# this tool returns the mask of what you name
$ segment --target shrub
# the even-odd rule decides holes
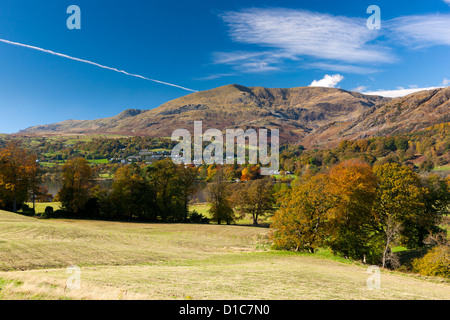
[[[51,206],[47,206],[45,209],[44,213],[41,216],[41,218],[47,219],[45,218],[50,218],[52,217],[54,212],[54,208]]]
[[[208,218],[194,210],[189,215],[189,221],[193,223],[209,223],[209,218]]]
[[[450,278],[450,246],[446,245],[438,245],[429,250],[429,251],[424,257],[416,259],[412,262],[413,271],[418,273],[422,275],[433,276],[437,276],[446,278]]]
[[[35,210],[34,208],[30,208],[27,204],[23,204],[21,208],[22,212],[16,212],[22,215],[28,216],[31,217],[35,215]]]

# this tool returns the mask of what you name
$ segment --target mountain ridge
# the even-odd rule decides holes
[[[311,87],[280,88],[246,87],[235,83],[209,90],[193,93],[167,102],[155,108],[147,110],[128,109],[113,117],[91,120],[68,120],[53,124],[36,126],[21,130],[18,135],[91,134],[113,134],[167,137],[176,129],[183,128],[193,132],[193,121],[203,121],[203,129],[216,128],[221,130],[237,128],[259,128],[280,129],[280,141],[318,147],[335,145],[343,139],[353,139],[361,137],[422,129],[427,126],[449,121],[450,99],[450,87],[418,92],[399,98],[388,98],[372,95],[366,95],[337,88]]]

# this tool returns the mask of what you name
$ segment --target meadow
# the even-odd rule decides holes
[[[283,300],[312,299],[450,299],[450,284],[447,280],[381,270],[381,290],[371,290],[367,289],[367,265],[333,256],[325,249],[314,255],[271,250],[267,237],[269,229],[235,225],[140,223],[55,219],[49,220],[32,218],[0,210],[0,299],[212,299],[279,299]],[[67,266],[77,265],[81,271],[81,289],[68,289],[67,284],[68,277]]]

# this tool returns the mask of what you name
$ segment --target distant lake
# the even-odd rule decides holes
[[[44,180],[42,185],[46,188],[48,189],[48,193],[52,194],[54,196],[57,194],[62,187],[62,181],[60,180]],[[111,188],[112,183],[112,179],[106,179],[102,180],[97,181],[101,187],[108,189]]]
[[[206,183],[199,182],[195,182],[196,186],[196,191],[190,198],[195,202],[207,202],[207,196],[204,188]],[[42,185],[48,189],[48,193],[52,194],[54,197],[62,187],[62,180],[45,180]],[[113,179],[105,179],[103,180],[98,180],[99,185],[106,189],[110,189],[112,184]]]

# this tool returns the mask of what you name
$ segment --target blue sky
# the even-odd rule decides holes
[[[22,44],[18,45],[0,41],[0,133],[12,133],[33,125],[52,123],[70,119],[92,119],[113,116],[128,108],[152,109],[166,102],[192,92],[184,89],[205,90],[232,83],[250,86],[281,87],[285,88],[314,85],[334,87],[366,93],[377,93],[388,96],[400,96],[416,90],[450,85],[450,0],[406,1],[363,0],[337,1],[298,0],[294,1],[241,1],[227,0],[188,1],[156,0],[147,1],[51,0],[34,1],[14,0],[1,0],[0,5],[0,39]],[[77,5],[81,10],[81,30],[68,30],[66,23],[70,15],[66,11],[70,5]],[[367,29],[367,7],[377,5],[381,11],[381,29]],[[150,81],[129,74],[161,81],[167,84]],[[118,72],[111,69],[124,70],[130,74]]]

